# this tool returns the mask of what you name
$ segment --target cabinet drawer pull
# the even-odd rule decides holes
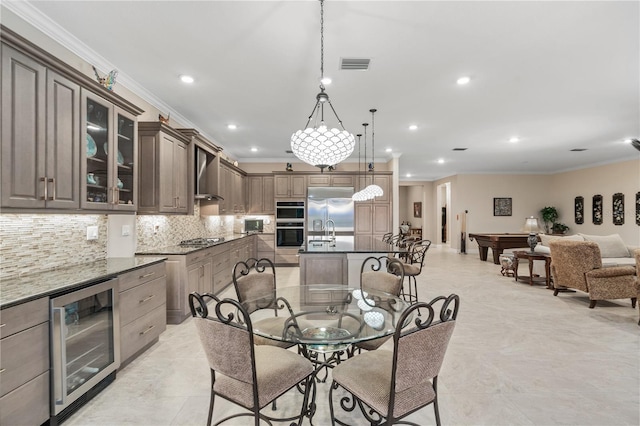
[[[0,324],[0,328],[1,328],[7,325],[6,323],[2,323],[4,324]]]
[[[143,279],[153,275],[155,274],[155,272],[151,272],[146,274],[145,274],[141,276],[139,276],[139,279]]]
[[[5,368],[1,368],[0,370],[0,374],[6,371],[6,369]]]
[[[139,335],[144,335],[148,333],[150,331],[155,328],[155,325],[152,325],[150,326],[145,330],[139,333]]]
[[[198,255],[196,258],[195,256],[192,260],[192,262],[193,262],[197,261],[200,257]]]
[[[140,300],[139,299],[139,304],[145,303],[146,302],[155,297],[155,295],[150,295],[145,298]]]

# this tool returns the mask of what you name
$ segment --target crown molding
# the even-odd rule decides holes
[[[2,5],[26,22],[83,60],[101,70],[110,70],[118,68],[105,58],[43,13],[28,0],[20,1],[3,1]],[[148,90],[124,72],[118,71],[117,83],[126,88],[159,110],[167,113],[184,127],[195,128],[199,133],[219,146],[215,139],[201,130],[192,122]]]

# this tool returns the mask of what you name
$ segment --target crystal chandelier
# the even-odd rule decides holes
[[[344,129],[343,123],[338,116],[327,94],[323,83],[324,75],[324,0],[320,0],[320,28],[321,50],[320,60],[321,64],[320,71],[320,92],[316,97],[316,103],[309,117],[304,130],[299,130],[291,136],[291,148],[295,156],[306,163],[320,168],[322,172],[326,167],[336,165],[350,156],[355,148],[355,139],[353,135]],[[335,128],[330,128],[325,124],[324,115],[324,109],[325,103],[329,105],[342,130]],[[313,119],[313,127],[309,126]]]
[[[369,170],[372,174],[371,184],[365,188],[366,192],[372,195],[371,199],[372,198],[384,195],[381,187],[375,184],[375,128],[374,115],[377,110],[375,109],[370,109],[372,116],[372,158],[371,167],[369,167]]]

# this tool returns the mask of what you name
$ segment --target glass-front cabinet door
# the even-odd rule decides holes
[[[82,126],[85,146],[82,164],[82,176],[85,181],[81,196],[83,208],[101,210],[128,210],[135,211],[137,198],[136,188],[137,182],[135,170],[137,154],[137,122],[135,117],[115,107],[109,102],[90,92],[84,90],[82,98],[83,119]]]
[[[138,164],[135,164],[137,157],[137,122],[134,117],[116,108],[115,112],[117,127],[117,131],[115,140],[116,144],[114,152],[117,152],[115,160],[115,190],[114,207],[121,210],[134,210],[137,203],[137,177],[135,171]]]

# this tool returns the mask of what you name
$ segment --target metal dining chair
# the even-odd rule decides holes
[[[389,425],[399,423],[417,426],[419,425],[402,419],[424,407],[433,404],[436,424],[441,425],[438,403],[438,377],[450,339],[454,331],[459,305],[459,297],[453,294],[448,297],[438,297],[428,303],[422,302],[414,304],[401,315],[398,326],[393,336],[393,350],[379,350],[367,352],[347,360],[334,368],[332,385],[329,391],[329,402],[332,425],[371,424],[382,424]],[[365,419],[356,421],[350,418],[348,422],[336,418],[333,402],[333,393],[346,391],[346,397],[341,392],[339,407],[348,412],[353,412],[357,406]],[[428,310],[428,317],[424,320],[417,317],[412,327],[401,327],[411,316],[413,311],[420,308]],[[441,309],[436,310],[441,303]]]
[[[404,270],[402,262],[395,258],[389,258],[385,256],[378,257],[370,256],[364,260],[361,266],[360,277],[360,294],[364,296],[371,290],[384,292],[399,297],[401,293],[404,277]],[[391,338],[391,335],[387,336],[359,342],[353,345],[347,353],[349,358],[364,350],[375,350]],[[378,301],[377,306],[380,309],[394,309],[394,306],[388,306]],[[363,299],[367,305],[366,295]],[[391,271],[398,271],[396,274]]]
[[[260,425],[260,420],[269,421],[294,421],[300,426],[303,417],[307,412],[311,386],[310,379],[314,371],[312,363],[294,352],[279,347],[255,344],[252,324],[249,313],[240,302],[230,299],[220,300],[209,294],[201,295],[195,292],[189,295],[189,305],[200,340],[206,355],[210,370],[211,380],[211,391],[207,426],[212,424],[215,397],[218,396],[251,411],[230,415],[217,422],[216,426],[231,419],[243,416],[253,416],[255,426]],[[298,384],[304,390],[302,406],[299,415],[285,418],[276,418],[265,415],[261,410]],[[206,299],[212,299],[216,302],[214,308],[215,316],[210,317]]]

